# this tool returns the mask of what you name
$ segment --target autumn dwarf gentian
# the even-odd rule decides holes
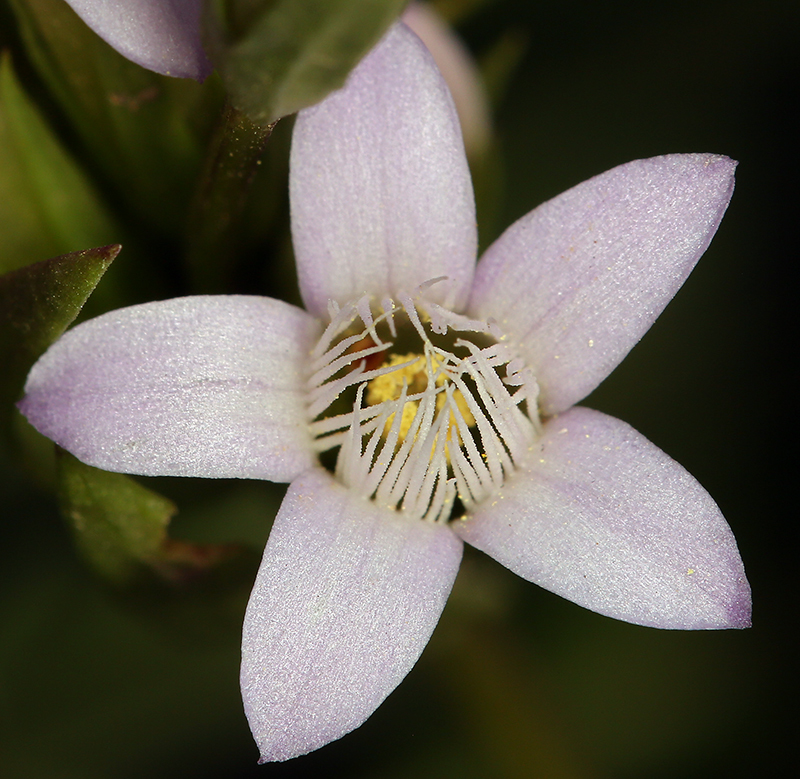
[[[134,306],[81,324],[58,341],[32,369],[20,407],[36,428],[89,464],[130,473],[291,480],[291,485],[274,523],[245,617],[241,682],[245,709],[264,761],[283,760],[317,748],[359,726],[413,667],[439,618],[459,567],[464,539],[522,576],[599,613],[658,628],[745,628],[751,619],[749,590],[733,535],[712,499],[686,471],[625,423],[589,409],[573,407],[619,363],[681,285],[715,232],[732,193],[734,162],[709,154],[667,156],[629,163],[579,185],[514,223],[475,266],[476,232],[471,184],[451,99],[427,52],[408,29],[398,24],[353,72],[345,88],[297,116],[291,158],[292,228],[305,311],[274,299],[242,296],[192,297]],[[319,453],[338,450],[333,473],[320,466]]]

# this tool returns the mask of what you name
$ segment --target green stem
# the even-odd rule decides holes
[[[252,183],[267,142],[276,123],[265,127],[252,123],[245,114],[227,104],[212,137],[203,171],[188,213],[185,240],[186,267],[195,292],[218,292],[227,287],[230,282],[239,240],[239,230]]]

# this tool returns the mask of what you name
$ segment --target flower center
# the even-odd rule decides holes
[[[367,385],[366,401],[370,406],[399,400],[404,388],[414,394],[423,394],[432,380],[439,387],[444,387],[448,380],[444,366],[434,355],[431,359],[431,372],[425,355],[410,353],[403,355],[393,354],[382,364],[391,370],[371,380]],[[412,425],[419,407],[419,401],[407,400],[403,406],[399,432],[399,443],[402,444]],[[475,426],[476,422],[461,391],[456,389],[452,395],[469,428]],[[437,415],[441,412],[447,401],[446,393],[439,392],[436,396],[435,406]],[[395,414],[391,413],[381,434],[386,437],[390,434]],[[451,415],[451,428],[448,432],[448,440],[456,421],[455,415]],[[444,453],[449,457],[447,444]]]
[[[335,468],[336,478],[365,497],[415,518],[446,523],[459,508],[467,509],[491,495],[520,464],[537,437],[540,425],[537,404],[538,387],[531,370],[517,357],[493,322],[476,321],[450,311],[422,297],[430,283],[421,286],[415,299],[401,292],[396,300],[382,299],[380,313],[375,312],[369,295],[340,308],[333,302],[330,306],[331,321],[312,355],[311,376],[308,381],[310,426],[319,453],[339,447]]]

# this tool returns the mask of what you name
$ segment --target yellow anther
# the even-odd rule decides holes
[[[403,355],[392,355],[384,364],[385,368],[408,362],[417,357],[415,362],[397,370],[380,375],[369,382],[367,388],[367,403],[372,406],[386,401],[397,400],[400,396],[404,382],[408,385],[408,394],[415,394],[423,391],[427,386],[426,362],[424,357],[413,353]]]
[[[415,353],[409,353],[404,355],[391,355],[384,365],[388,367],[405,363],[409,364],[375,378],[368,383],[366,400],[369,405],[376,405],[383,402],[397,400],[400,396],[405,382],[408,394],[417,394],[425,391],[428,385],[429,375],[426,357]],[[419,405],[419,401],[409,401],[404,404],[399,434],[399,443],[404,440],[415,418]],[[457,390],[452,394],[457,407],[467,425],[471,427],[475,424],[475,420],[461,392]],[[436,358],[431,358],[431,370],[434,375],[438,372],[435,381],[436,386],[444,387],[448,380],[444,371],[439,371],[441,364]],[[436,408],[438,414],[444,406],[448,396],[441,391],[436,398]],[[388,434],[395,416],[391,414],[384,428],[384,435]],[[451,411],[449,426],[456,427],[456,415]],[[460,436],[456,429],[456,438],[460,443]]]

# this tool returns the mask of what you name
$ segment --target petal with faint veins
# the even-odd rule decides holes
[[[66,0],[87,25],[122,55],[145,68],[167,76],[187,78],[203,81],[211,72],[213,67],[204,52],[201,41],[201,16],[203,8],[202,0]]]
[[[528,469],[511,476],[499,493],[478,507],[471,517],[453,524],[453,529],[464,539],[526,579],[601,614],[650,627],[688,629],[741,628],[750,626],[750,591],[733,534],[711,497],[690,474],[626,423],[586,408],[576,408],[546,423],[538,452],[532,453]]]
[[[406,519],[342,487],[324,470],[315,467],[293,482],[276,518],[246,612],[243,637],[241,683],[246,714],[264,762],[289,759],[323,746],[361,725],[413,667],[439,619],[459,567],[463,544],[446,526]]]
[[[287,482],[315,462],[304,407],[303,365],[321,329],[317,321],[300,309],[269,298],[241,296],[197,296],[145,304],[111,312],[71,329],[44,354],[30,372],[20,408],[35,428],[86,463],[108,470],[147,475],[259,478]]]
[[[457,110],[463,134],[465,147],[468,155],[485,153],[491,138],[491,114],[488,95],[476,62],[463,42],[431,4],[424,2],[411,2],[402,15],[403,22],[417,34],[432,54],[440,71],[450,90]]]
[[[591,392],[613,369],[645,333],[683,283],[715,233],[732,194],[735,161],[708,153],[659,157],[627,163],[579,185],[544,204],[512,225],[487,251],[478,266],[468,312],[479,318],[494,317],[526,356],[541,386],[541,412],[547,416],[566,410]]]
[[[308,310],[320,316],[326,312],[329,297],[342,305],[366,293],[394,296],[400,289],[412,294],[419,284],[436,277],[450,277],[432,288],[428,295],[443,305],[458,308],[464,305],[474,269],[477,243],[473,191],[458,122],[450,94],[427,49],[406,26],[398,23],[351,74],[345,87],[316,106],[300,112],[293,133],[290,175],[293,237],[301,291]]]

